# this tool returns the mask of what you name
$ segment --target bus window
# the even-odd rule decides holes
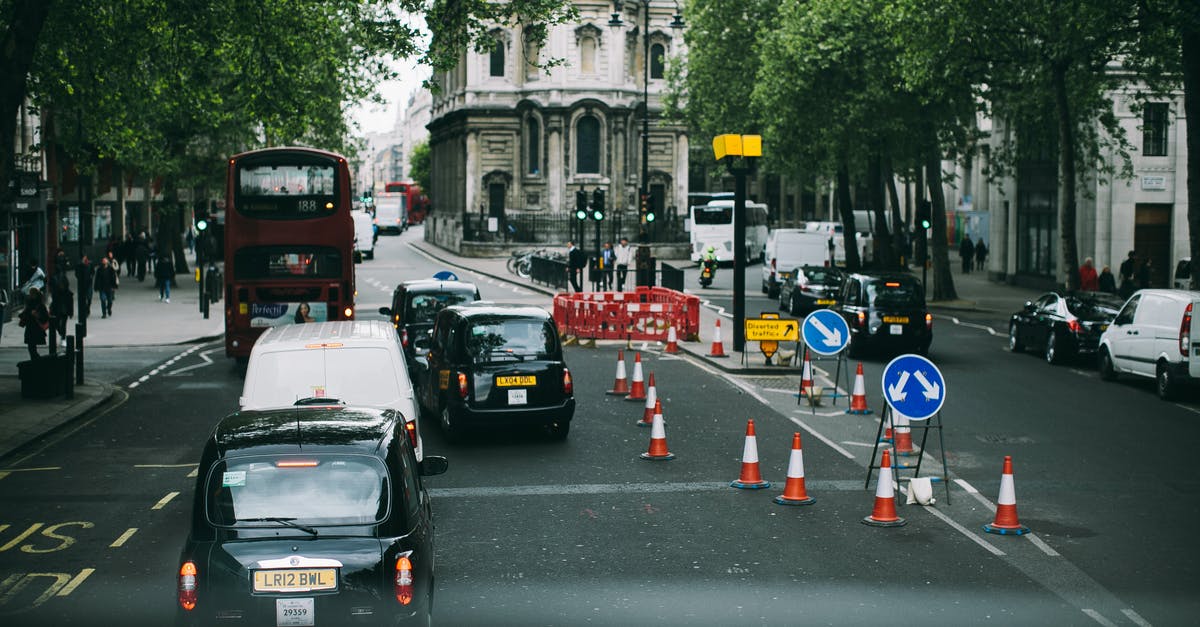
[[[733,208],[730,206],[719,206],[705,205],[707,206],[694,207],[693,216],[695,225],[719,225],[732,224],[732,216]]]
[[[242,248],[234,253],[234,278],[241,280],[281,279],[296,278],[339,278],[343,271],[341,256],[337,250],[330,248],[267,246]]]

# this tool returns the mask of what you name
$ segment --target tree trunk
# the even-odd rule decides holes
[[[845,266],[848,271],[855,272],[861,270],[861,264],[857,246],[856,234],[854,228],[855,223],[851,198],[848,166],[844,159],[839,162],[837,173],[837,188],[836,193],[837,203],[843,224],[843,234],[845,254]]]
[[[1076,242],[1076,175],[1074,146],[1075,142],[1075,130],[1067,92],[1065,63],[1060,62],[1052,70],[1052,86],[1058,126],[1058,170],[1059,174],[1058,187],[1059,223],[1062,252],[1063,266],[1060,270],[1060,276],[1065,275],[1065,283],[1067,291],[1079,290],[1080,283],[1078,270],[1079,264]]]
[[[1184,99],[1184,111],[1187,121],[1187,133],[1186,142],[1189,158],[1187,162],[1187,192],[1189,235],[1191,266],[1191,289],[1200,289],[1200,204],[1200,21],[1194,18],[1178,20],[1182,41],[1182,56]]]
[[[893,240],[893,256],[897,267],[902,269],[907,266],[908,251],[906,250],[904,234],[908,232],[905,220],[901,217],[898,192],[895,183],[895,173],[891,159],[887,158],[884,164],[883,172],[884,180],[891,209]],[[902,258],[907,261],[901,263]]]
[[[15,0],[2,19],[8,25],[0,40],[0,183],[0,204],[9,203],[10,189],[7,182],[12,180],[14,169],[13,159],[14,155],[17,115],[27,95],[27,77],[37,45],[38,38],[45,22],[52,3],[48,0]]]
[[[876,153],[869,158],[868,168],[869,200],[874,217],[874,232],[872,254],[874,264],[877,269],[892,270],[896,268],[895,259],[892,253],[892,240],[890,231],[887,224],[885,195],[883,177],[882,157]]]
[[[937,152],[931,150],[926,156],[926,178],[931,204],[931,242],[934,280],[932,300],[954,300],[958,298],[950,271],[950,262],[947,241],[946,218],[946,207],[942,184],[941,159]]]

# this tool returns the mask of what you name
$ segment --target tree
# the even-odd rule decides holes
[[[412,179],[422,190],[426,191],[431,189],[432,180],[430,147],[427,140],[418,143],[414,146],[410,155],[410,172]]]

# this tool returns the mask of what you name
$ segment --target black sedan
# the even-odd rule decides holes
[[[1009,327],[1009,349],[1014,352],[1020,352],[1029,347],[1039,350],[1048,363],[1056,363],[1077,355],[1096,353],[1101,335],[1115,317],[1125,302],[1117,296],[1101,292],[1074,292],[1063,294],[1049,292],[1032,301],[1026,302],[1023,308],[1012,315]]]
[[[426,455],[419,463],[403,430],[404,419],[395,411],[325,406],[239,412],[222,419],[206,443],[196,481],[191,529],[179,561],[177,611],[180,624],[315,625],[430,623],[434,572],[432,505],[419,477],[446,472],[446,458]]]
[[[837,303],[837,298],[843,279],[843,273],[835,268],[820,266],[807,265],[798,267],[787,274],[780,288],[780,309],[797,315],[805,315],[817,309],[834,307]]]

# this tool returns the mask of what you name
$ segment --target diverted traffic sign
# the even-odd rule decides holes
[[[794,319],[744,319],[745,341],[799,341],[799,321]]]
[[[826,309],[818,309],[806,316],[803,322],[802,329],[804,341],[810,351],[825,356],[837,354],[845,348],[849,342],[850,334],[849,327],[841,315],[834,311]]]
[[[927,358],[913,354],[906,354],[897,357],[887,364],[883,373],[882,382],[885,401],[896,412],[912,420],[925,420],[938,413],[943,405],[946,394],[946,386],[942,375],[936,366]]]

